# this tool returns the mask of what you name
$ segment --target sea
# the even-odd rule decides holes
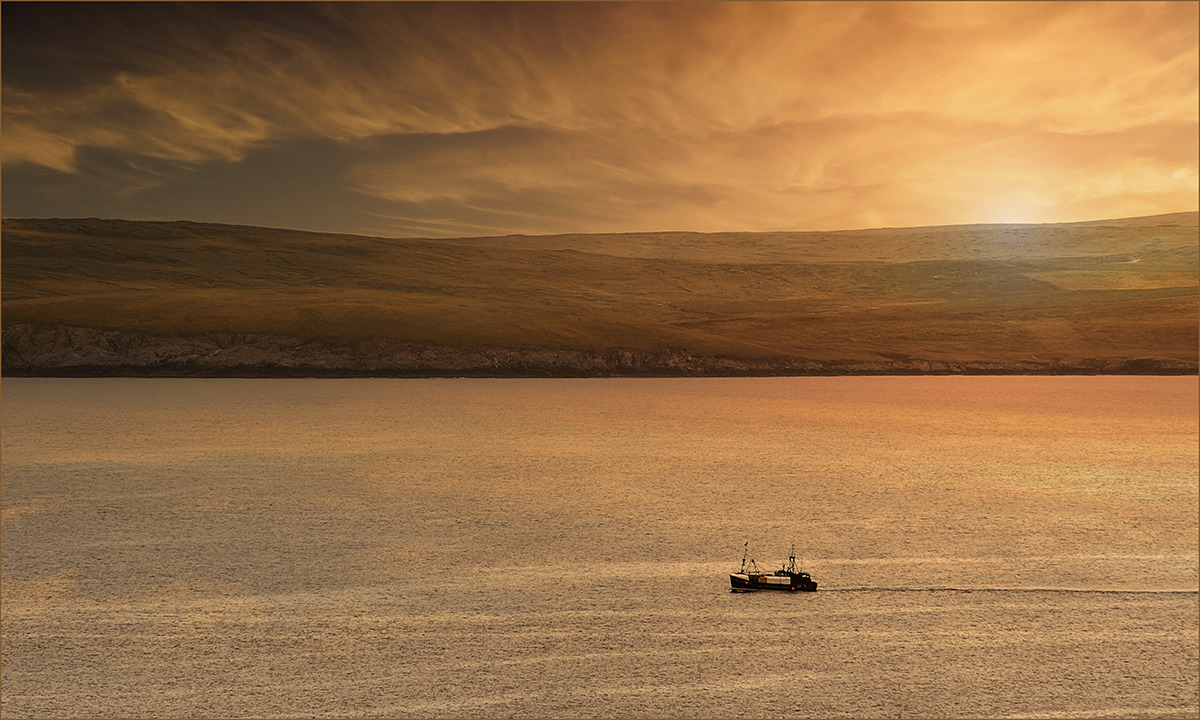
[[[1168,718],[1200,715],[1198,377],[1077,376],[638,379],[5,379],[1,388],[0,715],[17,717],[838,718]],[[745,564],[778,570],[792,551],[819,586],[815,593],[732,593],[728,576]]]

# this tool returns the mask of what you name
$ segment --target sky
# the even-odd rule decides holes
[[[4,217],[91,217],[218,222],[402,237],[441,237],[590,232],[825,230],[1000,222],[1066,222],[1197,210],[1200,203],[1199,3],[1195,2],[815,2],[91,3],[2,3],[2,209]]]

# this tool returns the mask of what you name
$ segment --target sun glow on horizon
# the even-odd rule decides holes
[[[987,202],[981,204],[978,214],[978,222],[986,224],[1033,224],[1047,222],[1043,209],[1044,205],[1035,201],[1030,192],[1019,190],[1013,190],[1006,193],[1002,192],[987,198]]]

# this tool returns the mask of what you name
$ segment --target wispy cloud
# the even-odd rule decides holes
[[[144,158],[199,175],[243,161],[253,151],[282,153],[316,139],[344,147],[342,186],[436,233],[609,231],[655,229],[717,230],[851,227],[1017,219],[1046,221],[1195,208],[1197,191],[1197,5],[1193,3],[390,3],[158,5],[143,14],[128,6],[34,4],[4,11],[4,163],[7,185],[39,167],[65,175],[84,173],[79,154],[91,148]],[[125,190],[169,184],[171,178],[141,178],[127,168]],[[76,68],[81,55],[98,58],[92,73]],[[360,209],[344,226],[370,224]],[[78,33],[82,13],[95,33]]]

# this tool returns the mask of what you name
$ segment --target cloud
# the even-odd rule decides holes
[[[1199,94],[1195,3],[512,3],[150,4],[147,10],[98,3],[4,9],[3,159],[8,183],[39,166],[66,175],[82,173],[81,152],[104,151],[146,159],[144,177],[135,169],[109,177],[114,197],[180,182],[163,164],[199,176],[242,164],[250,154],[327,142],[343,147],[342,188],[381,206],[374,217],[446,233],[662,229],[803,229],[982,221],[1000,212],[1045,220],[1082,219],[1077,212],[1120,214],[1130,207],[1195,208]],[[346,217],[348,227],[371,220]]]
[[[499,131],[442,140],[436,147],[391,158],[383,150],[355,165],[352,178],[358,191],[398,203],[438,209],[443,215],[456,204],[479,212],[491,212],[495,232],[568,232],[583,224],[597,231],[621,231],[631,227],[704,231],[712,228],[774,230],[1010,221],[1035,222],[1060,220],[1055,208],[1090,212],[1075,219],[1173,211],[1196,194],[1195,140],[1180,142],[1181,127],[1169,124],[1098,135],[1066,135],[910,113],[793,123],[744,132],[712,133],[701,143],[634,130],[579,134]],[[543,215],[516,218],[508,211],[522,203],[537,201]]]

